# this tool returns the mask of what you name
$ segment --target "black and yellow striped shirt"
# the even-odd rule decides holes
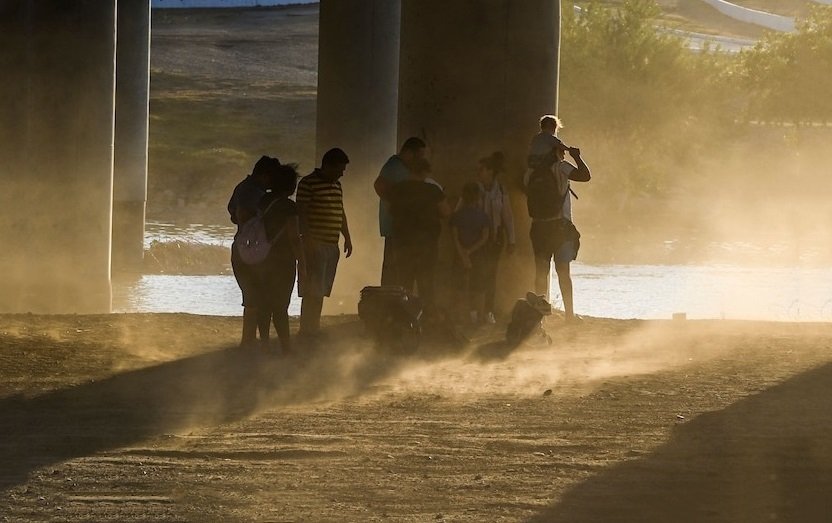
[[[344,216],[342,187],[339,181],[327,181],[317,168],[309,175],[302,178],[298,184],[296,200],[304,213],[305,223],[308,229],[303,233],[320,242],[338,244]]]

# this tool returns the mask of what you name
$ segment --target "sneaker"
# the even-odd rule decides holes
[[[496,319],[493,313],[489,311],[486,315],[485,320],[488,324],[492,325],[496,324]]]

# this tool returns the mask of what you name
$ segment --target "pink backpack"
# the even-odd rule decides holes
[[[278,200],[273,200],[263,212],[258,211],[256,215],[241,225],[239,230],[233,241],[242,262],[249,265],[255,265],[264,261],[268,255],[272,246],[278,238],[282,235],[286,228],[285,224],[273,238],[268,238],[265,227],[264,220],[265,216],[271,208]]]

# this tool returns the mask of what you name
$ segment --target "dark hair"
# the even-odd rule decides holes
[[[279,159],[263,155],[254,165],[251,175],[256,177],[263,176],[271,176],[281,165]]]
[[[272,173],[270,173],[270,186],[275,192],[285,193],[290,195],[294,193],[297,185],[298,176],[296,164],[284,164],[286,165],[281,165]]]
[[[328,166],[341,165],[345,165],[349,163],[349,159],[346,153],[342,149],[338,148],[332,148],[324,153],[321,164],[322,167]]]
[[[399,152],[403,153],[407,151],[415,152],[426,147],[425,141],[420,138],[416,137],[410,137],[404,141]]]
[[[504,154],[500,151],[495,151],[489,156],[481,158],[479,162],[482,166],[492,171],[495,175],[505,172],[505,159]]]
[[[463,187],[462,194],[462,198],[465,203],[473,203],[477,201],[479,197],[480,193],[480,186],[475,182],[467,182]]]

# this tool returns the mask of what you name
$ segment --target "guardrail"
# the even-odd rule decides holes
[[[757,25],[778,31],[785,32],[791,32],[795,31],[795,22],[794,18],[774,14],[744,7],[722,0],[701,0],[710,5],[725,15],[740,21]]]

